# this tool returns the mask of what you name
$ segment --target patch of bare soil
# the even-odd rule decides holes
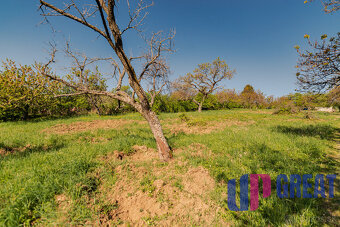
[[[134,145],[132,148],[134,149],[135,153],[129,157],[130,160],[135,161],[147,161],[154,160],[158,158],[158,152],[153,149],[146,147],[148,146],[142,145],[144,146]]]
[[[80,136],[82,137],[79,137],[78,141],[80,142],[85,141],[95,144],[100,143],[104,143],[109,141],[110,139],[111,141],[111,138],[99,137],[84,136]]]
[[[246,110],[238,112],[241,113],[248,113],[263,114],[270,114],[271,115],[273,111],[269,111],[259,110]]]
[[[4,149],[0,148],[0,155],[3,156],[9,154],[7,153],[9,152]]]
[[[303,118],[296,119],[298,118],[291,118],[289,119],[284,120],[282,121],[291,122],[301,122],[305,121],[306,123],[306,121],[311,122],[323,122],[326,120],[322,119],[313,118],[309,119]]]
[[[112,188],[102,187],[99,188],[100,193],[112,204],[117,204],[117,208],[110,211],[110,216],[113,216],[114,223],[118,223],[124,226],[144,226],[148,225],[159,226],[227,226],[219,217],[219,207],[211,200],[210,195],[215,186],[215,182],[207,170],[202,167],[192,167],[178,157],[167,163],[159,162],[156,150],[143,146],[133,146],[136,151],[133,155],[125,157],[125,162],[121,162],[115,167],[114,172],[117,177],[117,181]],[[107,158],[104,158],[105,162],[111,163],[116,154],[109,154]],[[200,147],[204,145],[193,144],[192,147]]]
[[[49,128],[43,130],[42,132],[50,133],[55,134],[64,134],[80,132],[85,131],[89,131],[99,129],[119,129],[128,124],[137,123],[138,123],[138,121],[130,120],[124,120],[120,119],[118,120],[97,120],[86,122],[82,121],[69,124],[58,124]]]
[[[67,215],[69,211],[71,205],[70,204],[70,199],[64,194],[59,194],[61,195],[57,195],[55,198],[58,207],[58,211],[59,221],[61,223],[63,223],[67,222]]]
[[[26,145],[22,147],[10,147],[0,148],[0,156],[4,156],[18,152],[24,152],[28,149],[31,149],[33,146],[29,144]],[[43,147],[42,149],[47,149],[47,147]]]
[[[177,154],[186,153],[191,156],[194,157],[203,157],[208,158],[214,156],[213,152],[209,149],[203,144],[197,143],[192,143],[192,144],[185,148],[180,148],[175,150],[175,151]]]
[[[253,124],[256,122],[254,121],[245,121],[229,120],[225,120],[223,121],[215,121],[207,122],[206,125],[194,125],[190,126],[187,124],[188,123],[175,121],[167,124],[165,124],[165,128],[169,129],[173,135],[174,134],[182,133],[189,134],[211,134],[209,133],[220,131],[224,129],[229,126],[238,126],[242,127]]]

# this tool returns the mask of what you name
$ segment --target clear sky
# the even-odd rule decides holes
[[[200,63],[212,61],[218,56],[225,60],[231,68],[236,69],[237,73],[233,79],[224,83],[225,88],[234,88],[239,91],[247,84],[253,85],[256,89],[260,89],[267,95],[281,96],[293,92],[296,87],[295,70],[297,55],[293,45],[305,46],[304,34],[310,34],[312,39],[318,39],[323,34],[331,35],[340,31],[340,13],[330,14],[325,14],[319,1],[305,5],[303,0],[154,0],[155,5],[151,8],[144,27],[146,32],[162,30],[167,31],[172,28],[176,29],[175,45],[177,52],[170,56],[169,61],[172,73],[171,79],[190,72]],[[55,40],[58,45],[63,43],[66,39],[70,39],[73,46],[79,50],[84,51],[90,56],[106,56],[112,53],[107,44],[95,34],[84,27],[61,17],[51,18],[51,23],[58,32],[53,34],[49,25],[38,25],[42,18],[38,9],[38,0],[7,0],[0,3],[0,61],[9,58],[23,64],[32,64],[35,60],[42,61],[48,56],[46,51],[48,41]],[[142,49],[143,43],[131,32],[124,45],[125,49],[129,54],[136,54]],[[122,9],[119,13],[123,15],[126,11]],[[46,0],[53,3],[57,0]]]

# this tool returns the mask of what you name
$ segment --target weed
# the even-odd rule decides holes
[[[146,176],[141,180],[140,184],[142,192],[146,192],[150,195],[148,196],[152,196],[154,191],[155,191],[156,187],[153,184],[155,179],[154,177]]]

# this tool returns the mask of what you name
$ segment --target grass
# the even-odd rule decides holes
[[[314,113],[314,119],[304,119],[303,114],[289,115],[271,115],[269,111],[236,110],[214,111],[185,113],[190,117],[190,121],[202,125],[216,121],[229,121],[254,122],[247,125],[233,125],[209,134],[187,134],[183,133],[173,134],[165,127],[165,133],[172,148],[187,150],[193,144],[204,144],[203,155],[192,155],[192,152],[184,152],[174,157],[186,161],[190,167],[203,166],[216,181],[216,185],[210,197],[221,209],[220,216],[227,223],[239,226],[247,225],[260,226],[309,226],[332,225],[340,220],[333,216],[339,209],[331,204],[339,202],[339,192],[333,200],[317,199],[278,199],[275,195],[275,177],[280,174],[316,174],[321,173],[330,174],[339,173],[339,163],[334,157],[340,153],[335,150],[337,136],[340,128],[339,114]],[[40,131],[58,124],[70,124],[77,121],[87,121],[103,119],[120,119],[143,120],[137,113],[111,117],[86,116],[37,122],[18,122],[0,123],[0,149],[8,154],[0,156],[0,226],[38,225],[43,226],[64,223],[80,225],[94,221],[111,210],[117,209],[117,205],[108,202],[98,188],[104,188],[107,192],[114,186],[117,179],[115,174],[116,162],[104,163],[98,158],[117,150],[127,154],[132,153],[134,145],[143,145],[156,150],[156,145],[147,124],[132,124],[122,129],[86,131],[69,134],[47,134]],[[226,200],[227,182],[231,179],[238,179],[244,174],[267,173],[272,177],[272,195],[265,199],[260,198],[259,210],[251,212],[233,212],[228,210]],[[155,179],[152,175],[138,180],[137,188],[151,195],[156,190],[153,184]],[[57,195],[64,195],[68,198],[66,218],[60,218],[60,205],[56,200]],[[165,124],[174,120],[180,122],[184,115],[179,114],[160,114],[159,118]],[[158,216],[144,218],[146,225],[157,225]],[[171,184],[183,191],[183,181],[176,179]],[[122,220],[111,218],[114,224],[121,224]],[[94,143],[87,138],[103,138]],[[129,166],[123,160],[121,164],[128,170]],[[178,166],[178,172],[184,171]],[[145,163],[146,168],[151,165]],[[128,176],[133,179],[134,175]]]

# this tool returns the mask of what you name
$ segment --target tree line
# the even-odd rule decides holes
[[[172,82],[164,80],[156,90],[156,84],[161,82],[153,77],[151,81],[152,87],[145,93],[153,111],[157,113],[164,112],[170,113],[191,111],[214,110],[239,108],[258,109],[280,109],[288,112],[319,107],[339,107],[340,103],[339,96],[339,88],[335,88],[325,94],[305,93],[295,93],[280,97],[266,96],[261,90],[255,90],[252,85],[246,85],[242,91],[238,92],[234,89],[223,89],[218,82],[214,84],[213,80],[218,81],[231,78],[235,71],[228,69],[225,62],[218,58],[211,63],[202,64],[193,72]],[[18,65],[14,61],[8,60],[3,63],[0,73],[0,120],[4,121],[19,120],[25,120],[37,118],[61,117],[88,114],[111,115],[137,111],[131,105],[119,102],[119,100],[105,96],[93,94],[78,94],[63,83],[47,78],[38,71],[42,64],[28,65]],[[80,71],[73,68],[67,76],[76,85],[75,78],[80,74],[86,75],[88,86],[99,91],[108,92],[107,82],[96,67],[94,71],[88,70]],[[220,68],[224,68],[223,73],[218,77],[214,74],[202,73],[207,67],[214,72]],[[121,90],[132,96],[133,92],[130,87],[122,85]],[[150,75],[158,75],[156,72]],[[206,80],[211,77],[214,79]],[[163,90],[164,86],[168,88]]]

